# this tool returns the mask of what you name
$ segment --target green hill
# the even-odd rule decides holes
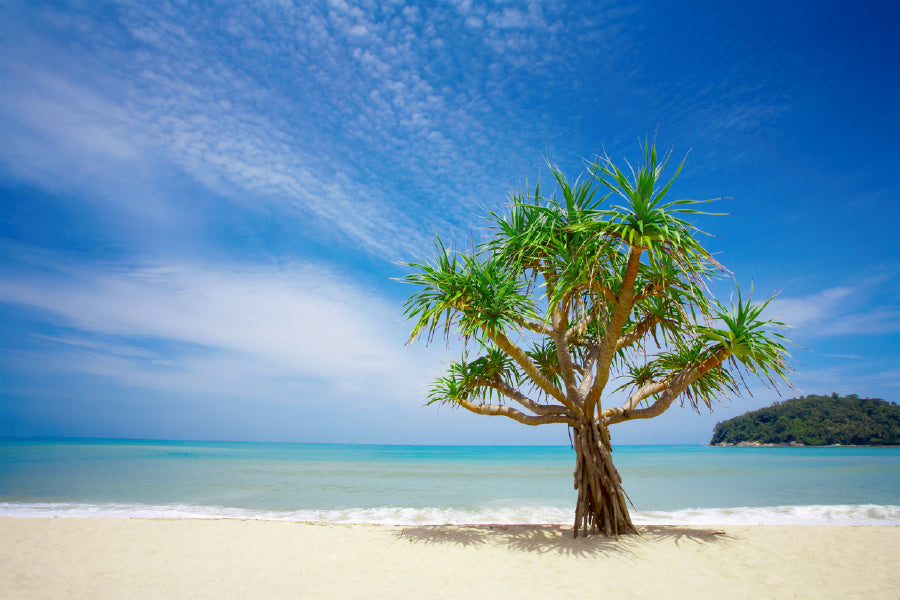
[[[900,445],[900,406],[880,399],[860,398],[854,394],[844,398],[832,393],[832,396],[808,396],[792,399],[718,423],[709,445],[757,444],[798,445]]]

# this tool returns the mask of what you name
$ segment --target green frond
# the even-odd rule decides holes
[[[436,243],[436,257],[433,263],[408,263],[416,271],[400,280],[421,287],[403,304],[404,315],[415,323],[410,338],[410,342],[424,332],[430,342],[436,331],[443,329],[444,336],[448,338],[455,325],[464,337],[476,336],[481,329],[491,335],[518,328],[516,319],[522,316],[540,320],[532,300],[520,279],[492,257],[484,258],[450,253],[439,239]]]
[[[633,364],[629,363],[625,365],[624,372],[618,379],[623,380],[623,384],[616,388],[616,392],[631,388],[637,389],[646,384],[659,381],[662,374],[657,365],[652,362],[646,362]]]
[[[514,388],[520,386],[524,379],[513,361],[499,348],[489,346],[483,348],[484,354],[470,361],[465,359],[451,362],[445,375],[436,379],[430,387],[426,404],[437,403],[455,405],[462,399],[473,401],[483,401],[495,398],[502,403],[505,397],[487,383],[503,383]]]
[[[404,316],[414,322],[413,328],[409,338],[410,342],[425,332],[429,343],[436,332],[443,324],[445,336],[449,336],[454,319],[454,312],[464,305],[469,292],[467,278],[461,262],[455,253],[449,251],[438,236],[435,240],[435,257],[433,262],[410,263],[406,266],[416,270],[399,281],[419,286],[420,290],[409,297],[403,305]]]
[[[662,174],[671,155],[671,150],[659,161],[654,144],[647,143],[644,147],[643,161],[636,172],[629,164],[631,179],[606,155],[597,157],[590,169],[600,182],[626,202],[601,210],[594,210],[591,219],[583,219],[571,226],[574,230],[589,231],[595,234],[619,240],[632,247],[642,248],[650,252],[678,255],[686,270],[692,271],[691,262],[702,263],[711,259],[709,254],[696,239],[696,235],[703,233],[698,227],[682,218],[682,215],[717,214],[698,210],[696,206],[713,200],[677,200],[663,204],[663,199],[680,173],[685,161],[685,157],[670,180],[660,186]]]
[[[736,303],[726,307],[712,297],[708,282],[729,272],[699,243],[702,232],[693,220],[699,215],[720,214],[705,211],[710,200],[670,199],[671,189],[686,163],[686,155],[668,176],[672,151],[658,154],[654,143],[644,143],[640,162],[617,165],[606,155],[594,158],[585,174],[570,182],[555,165],[549,165],[553,185],[515,192],[506,211],[488,213],[491,238],[477,247],[457,252],[436,238],[433,259],[408,264],[411,273],[399,280],[416,287],[402,308],[412,325],[410,338],[460,335],[467,353],[475,346],[478,357],[454,362],[429,390],[428,403],[458,404],[463,400],[475,402],[506,398],[497,388],[530,386],[540,394],[549,394],[547,385],[537,386],[524,372],[533,372],[518,351],[509,349],[508,342],[524,351],[550,385],[563,387],[556,342],[544,333],[560,314],[569,329],[579,332],[570,338],[568,351],[576,364],[583,364],[586,356],[599,357],[593,364],[602,383],[619,377],[620,390],[653,382],[673,382],[678,375],[696,377],[678,397],[696,409],[736,392],[748,373],[771,386],[788,383],[790,368],[783,323],[764,317],[767,302],[744,301],[738,290]],[[637,249],[641,255],[633,285],[624,296],[626,267]],[[624,322],[615,347],[607,347],[606,327]],[[520,359],[521,364],[492,344],[492,338]],[[628,305],[627,315],[616,311]]]
[[[745,303],[738,288],[737,293],[737,303],[727,307],[715,300],[714,316],[722,327],[706,326],[698,326],[698,334],[710,343],[718,343],[730,353],[728,361],[733,367],[740,367],[757,377],[764,384],[775,387],[780,383],[789,384],[788,376],[791,370],[789,364],[790,356],[786,348],[788,342],[786,338],[779,330],[787,328],[784,323],[771,319],[763,319],[762,313],[774,297],[760,303],[752,303],[752,295]]]
[[[550,164],[550,169],[557,183],[562,199],[551,196],[546,198],[540,195],[539,186],[535,188],[534,196],[523,193],[514,194],[508,212],[504,214],[490,213],[488,218],[496,235],[485,245],[509,267],[521,272],[527,269],[554,268],[567,262],[572,253],[582,246],[586,236],[576,235],[566,229],[570,225],[590,217],[604,198],[596,198],[598,183],[593,174],[583,181],[579,179],[571,185],[560,170]]]
[[[679,397],[687,399],[690,405],[694,410],[698,410],[701,403],[711,410],[713,402],[733,393],[737,393],[737,383],[732,373],[720,365],[707,371],[689,385]],[[704,338],[675,342],[671,350],[660,354],[654,362],[657,368],[671,377],[680,372],[695,369],[716,353],[718,349],[716,345],[710,346]]]
[[[473,380],[482,381],[498,381],[515,386],[521,384],[522,376],[519,372],[513,360],[501,350],[495,347],[488,347],[485,354],[468,363],[468,373]]]
[[[527,353],[530,358],[540,370],[541,374],[555,385],[559,386],[560,380],[560,369],[558,360],[556,344],[552,340],[544,339],[535,343]]]
[[[440,377],[435,380],[430,387],[426,399],[426,405],[436,404],[434,403],[455,405],[459,404],[459,399],[467,399],[472,390],[466,388],[464,380],[465,379],[464,368],[460,363],[451,363],[445,376]]]

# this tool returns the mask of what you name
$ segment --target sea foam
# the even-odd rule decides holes
[[[213,506],[69,503],[0,503],[0,517],[28,518],[49,517],[89,518],[94,517],[162,519],[223,519],[406,525],[467,524],[528,524],[569,523],[572,518],[572,509],[544,506],[494,507],[473,510],[447,508],[377,507],[322,510],[272,511]],[[642,525],[900,525],[900,505],[832,505],[714,508],[665,511],[632,511],[634,523]]]

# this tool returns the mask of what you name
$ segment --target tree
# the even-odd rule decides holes
[[[850,394],[845,397],[814,395],[791,399],[716,424],[710,444],[736,444],[747,442],[770,444],[798,443],[805,445],[895,445],[900,443],[900,409],[881,399],[861,398],[856,394]]]
[[[697,205],[710,201],[664,200],[685,161],[665,185],[660,178],[672,151],[659,160],[655,147],[646,143],[637,173],[629,166],[630,178],[605,155],[586,163],[587,175],[570,184],[558,168],[550,167],[560,195],[543,196],[540,187],[513,194],[507,214],[489,213],[490,239],[468,251],[449,249],[436,237],[434,260],[407,264],[413,271],[401,280],[419,287],[404,305],[404,313],[413,323],[410,341],[424,335],[430,343],[438,332],[448,341],[458,335],[463,343],[463,355],[431,386],[427,403],[449,404],[478,414],[504,416],[527,425],[561,423],[569,426],[576,456],[575,485],[577,492],[574,535],[635,533],[618,473],[612,461],[609,427],[620,422],[659,416],[678,398],[698,411],[701,404],[711,409],[714,398],[738,392],[746,374],[755,375],[769,386],[788,379],[786,338],[776,330],[784,325],[760,316],[769,301],[754,303],[737,292],[736,302],[726,308],[713,297],[706,283],[727,272],[697,240],[699,229],[685,218],[702,213]],[[610,393],[627,390],[627,399],[617,407],[604,404]]]

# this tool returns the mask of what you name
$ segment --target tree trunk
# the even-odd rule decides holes
[[[574,536],[577,537],[580,529],[584,537],[591,533],[600,532],[607,536],[631,533],[638,534],[637,530],[631,521],[626,502],[626,498],[621,486],[621,478],[612,462],[610,439],[608,429],[597,421],[583,424],[574,430],[573,444],[576,451],[575,487],[578,491],[574,529]]]

